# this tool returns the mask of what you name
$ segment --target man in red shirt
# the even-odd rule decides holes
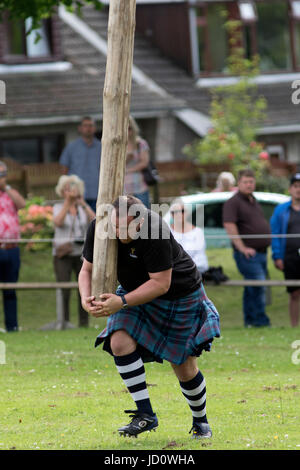
[[[19,273],[20,263],[20,253],[16,240],[20,238],[20,231],[18,215],[18,210],[25,206],[25,201],[18,191],[10,187],[6,182],[7,172],[7,168],[5,163],[0,160],[0,282],[17,282]],[[17,311],[17,300],[15,290],[4,290],[3,298],[4,304],[5,325],[7,332],[18,330]]]

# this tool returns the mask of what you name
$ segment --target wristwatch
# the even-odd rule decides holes
[[[120,296],[122,300],[123,304],[122,309],[127,309],[128,307],[128,305],[126,301],[125,296],[121,294]]]

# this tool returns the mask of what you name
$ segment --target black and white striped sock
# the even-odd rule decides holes
[[[205,380],[200,370],[193,379],[189,381],[185,382],[180,381],[181,390],[187,401],[189,405],[192,412],[193,420],[193,424],[198,422],[207,423],[206,410],[206,385]]]
[[[140,355],[136,350],[132,353],[124,356],[114,356],[114,358],[117,369],[121,376],[131,396],[136,404],[138,411],[152,415],[154,415],[152,408],[146,383],[144,364]]]

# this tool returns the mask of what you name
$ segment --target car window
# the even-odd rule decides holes
[[[217,202],[219,203],[207,204],[204,207],[204,227],[207,228],[223,228],[222,219],[222,211],[223,203],[221,202]],[[193,224],[196,225],[202,220],[201,216],[196,216],[196,208],[193,213]],[[198,207],[197,211],[202,211],[202,209]]]
[[[223,203],[217,203],[213,204],[210,204],[204,207],[204,226],[208,228],[216,228],[223,227],[222,218],[222,213]]]
[[[261,206],[265,216],[265,218],[269,221],[277,204],[265,202],[260,202],[260,206]]]
[[[223,202],[217,202],[219,203],[207,204],[204,207],[204,228],[223,228],[222,218],[222,214]],[[269,221],[277,204],[275,204],[272,202],[259,202],[260,206],[261,206],[265,216],[266,220]],[[196,217],[196,208],[193,212],[192,224],[196,225],[201,221],[201,217]],[[202,210],[201,208],[197,210]]]

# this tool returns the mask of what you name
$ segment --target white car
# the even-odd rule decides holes
[[[207,248],[212,247],[227,247],[231,246],[230,242],[222,223],[222,214],[223,204],[236,193],[232,192],[212,192],[210,193],[200,193],[179,197],[183,204],[187,204],[191,209],[192,215],[192,221],[194,225],[202,226],[203,218],[202,216],[204,207],[204,231]],[[272,214],[276,206],[289,200],[289,196],[283,194],[263,192],[254,192],[254,196],[260,204],[264,212],[266,219],[270,220]],[[170,210],[164,215],[164,219],[169,225],[171,217]]]

